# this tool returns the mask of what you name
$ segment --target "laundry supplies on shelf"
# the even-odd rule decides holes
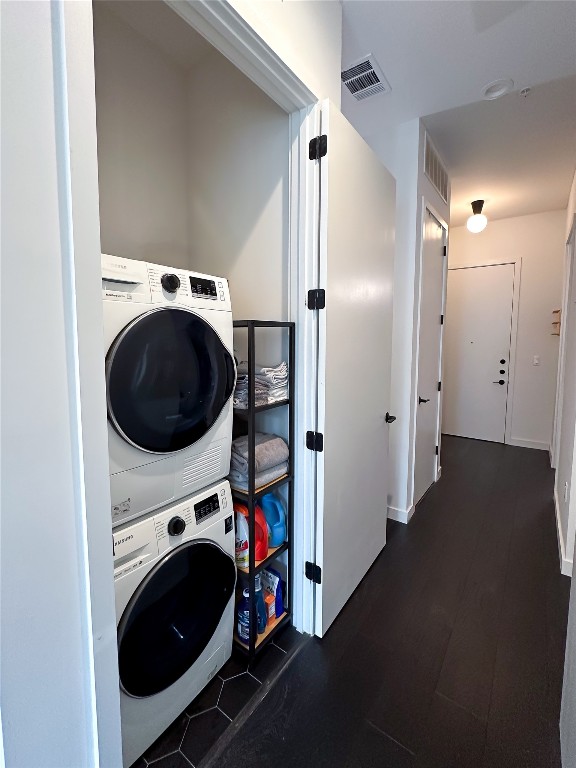
[[[249,533],[247,521],[249,514],[247,506],[238,502],[234,502],[233,507],[236,514],[236,562],[239,567],[247,568],[249,563],[248,555],[249,547]],[[257,505],[255,508],[255,558],[259,561],[264,560],[268,555],[269,529],[262,509]]]
[[[255,405],[260,406],[283,401],[287,399],[289,394],[288,387],[288,366],[286,362],[282,362],[276,366],[256,366],[254,391],[255,397]],[[237,379],[233,402],[235,409],[248,409],[248,362],[240,362],[237,371]]]
[[[255,487],[260,488],[278,479],[288,472],[289,449],[285,441],[277,435],[257,432],[255,436],[255,454],[254,458],[255,474]],[[246,491],[248,487],[249,459],[248,442],[248,436],[244,435],[235,439],[232,444],[231,463],[229,480],[233,488]]]
[[[267,493],[260,499],[260,504],[268,525],[269,533],[269,547],[279,547],[286,540],[286,514],[284,505],[280,498],[274,493]]]
[[[295,444],[294,391],[295,347],[295,326],[293,322],[257,320],[238,320],[234,322],[235,337],[245,335],[248,363],[240,365],[239,376],[246,378],[236,393],[234,415],[234,432],[229,479],[234,490],[235,508],[243,507],[246,512],[238,514],[237,537],[239,560],[245,562],[246,556],[243,551],[245,530],[241,517],[247,522],[248,565],[237,564],[237,575],[247,600],[242,600],[241,592],[237,595],[239,614],[235,639],[237,650],[253,659],[291,619],[293,556],[292,550],[294,493],[293,486],[293,448]],[[274,328],[282,340],[282,348],[288,348],[288,365],[282,364],[275,369],[262,369],[255,366],[257,337],[271,333]],[[265,557],[262,550],[264,540],[268,548]],[[261,501],[267,497],[265,514]],[[283,437],[265,431],[279,432]],[[272,495],[273,491],[279,492],[279,497]],[[283,391],[278,389],[288,384]]]

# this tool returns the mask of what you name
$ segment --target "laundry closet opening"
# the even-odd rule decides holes
[[[234,320],[253,319],[279,321],[289,320],[289,213],[291,150],[290,116],[164,2],[106,2],[93,2],[97,139],[101,253],[227,279]],[[265,328],[257,330],[256,363],[273,366],[288,359],[289,333]],[[256,429],[289,439],[289,420],[279,409],[257,415]],[[233,351],[238,363],[247,359],[247,334],[242,328],[234,332]],[[285,550],[273,563],[287,582],[288,554]],[[125,760],[139,756],[142,745],[135,737],[125,749]],[[235,417],[234,434],[243,434],[247,429],[246,419]],[[142,515],[164,503],[152,500],[141,504]],[[122,714],[125,733],[131,727],[127,704]],[[131,639],[121,621],[119,634],[125,646]],[[132,675],[131,685],[144,685],[137,672]],[[283,486],[277,492],[287,501],[289,490]],[[129,517],[114,524],[135,520],[134,509],[128,511]],[[146,458],[158,468],[163,457]],[[144,450],[162,453],[162,449],[146,444]],[[162,351],[162,340],[155,337],[155,349]],[[111,412],[111,390],[108,386],[108,405]],[[181,493],[184,482],[174,481]],[[127,474],[122,466],[115,475]],[[232,503],[227,505],[232,523]],[[134,275],[143,267],[134,265]],[[117,547],[125,541],[119,535]]]

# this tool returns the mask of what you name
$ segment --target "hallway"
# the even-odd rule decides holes
[[[558,725],[570,580],[560,575],[552,495],[553,477],[546,452],[445,436],[442,447],[442,478],[423,499],[409,527],[389,522],[389,543],[323,640],[309,640],[259,706],[219,754],[211,755],[208,764],[222,768],[398,768],[560,768]]]

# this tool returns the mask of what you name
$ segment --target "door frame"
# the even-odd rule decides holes
[[[107,765],[119,764],[120,722],[118,711],[119,682],[115,648],[116,623],[110,565],[102,556],[102,546],[109,548],[108,518],[101,512],[109,509],[106,426],[101,420],[105,411],[103,362],[98,353],[98,336],[93,329],[103,324],[98,258],[100,252],[93,55],[92,4],[55,1],[54,12],[61,21],[60,39],[51,43],[57,56],[60,76],[56,83],[56,112],[63,117],[58,127],[60,145],[67,159],[66,173],[69,214],[62,224],[62,235],[70,250],[69,265],[75,288],[71,302],[63,307],[66,320],[74,329],[79,355],[76,368],[70,362],[70,376],[78,375],[78,385],[71,399],[71,406],[79,414],[93,414],[78,438],[77,455],[90,457],[90,482],[80,478],[81,515],[85,533],[81,557],[86,578],[79,584],[87,608],[82,624],[92,656],[90,671],[93,709],[90,726],[95,747],[91,764],[99,764],[98,754],[107,756]],[[306,321],[305,298],[316,248],[312,234],[315,215],[313,165],[308,160],[308,141],[315,127],[312,110],[319,99],[248,24],[229,2],[216,3],[205,0],[179,2],[164,0],[178,14],[255,83],[286,112],[290,130],[290,144],[287,148],[290,178],[289,221],[289,317],[301,325],[296,337],[297,359],[310,361],[309,325]],[[298,566],[311,557],[314,539],[312,510],[314,487],[313,467],[304,447],[304,436],[313,396],[306,384],[306,367],[297,374],[296,408],[295,495],[294,551],[296,565],[292,603],[295,627],[308,632],[312,630],[313,590]]]
[[[565,323],[561,322],[560,331],[556,398],[552,440],[550,452],[551,467],[556,470],[559,458],[561,425],[564,393],[564,364],[566,337]],[[570,287],[576,259],[576,214],[574,214],[571,227],[565,244],[564,271],[564,281],[561,307],[562,309],[561,318],[565,317],[570,295]]]
[[[508,385],[505,424],[505,435],[504,444],[512,445],[520,447],[534,447],[521,440],[515,440],[512,436],[512,428],[514,404],[514,395],[516,368],[517,334],[522,264],[522,255],[508,259],[492,260],[478,263],[458,264],[447,268],[451,271],[461,269],[477,268],[512,264],[514,268],[513,281],[513,290],[510,337],[510,351],[508,375]]]
[[[423,282],[423,262],[424,240],[426,221],[426,213],[429,212],[443,229],[442,241],[446,249],[446,257],[444,255],[442,297],[438,315],[445,315],[448,267],[448,250],[449,228],[448,224],[435,207],[424,195],[421,201],[421,234],[418,261],[417,315],[415,337],[415,371],[413,395],[413,401],[412,430],[414,437],[411,448],[411,480],[412,484],[411,495],[412,502],[410,508],[414,512],[415,504],[415,476],[416,460],[417,420],[418,410],[417,406],[419,375],[419,357],[421,317],[421,309]],[[441,390],[438,402],[438,408],[436,426],[436,443],[438,447],[438,454],[436,461],[435,483],[439,480],[441,475],[441,426],[443,394]],[[438,380],[442,382],[443,370],[443,353],[444,325],[441,330],[438,366]]]

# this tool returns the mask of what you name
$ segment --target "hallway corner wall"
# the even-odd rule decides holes
[[[368,141],[396,179],[396,253],[394,271],[394,297],[390,409],[397,419],[390,431],[390,489],[388,501],[388,517],[399,522],[408,523],[414,512],[414,479],[415,431],[419,317],[420,265],[423,214],[427,205],[431,205],[440,217],[449,223],[449,201],[443,201],[424,173],[425,127],[419,118],[400,124],[393,134],[389,131]]]
[[[516,371],[511,399],[512,415],[511,444],[545,450],[550,450],[554,414],[559,342],[557,337],[551,335],[552,311],[560,306],[564,245],[564,211],[552,211],[489,222],[487,228],[481,234],[470,234],[464,225],[451,230],[448,267],[478,265],[509,261],[513,258],[522,258],[516,353]],[[533,365],[534,354],[540,356],[540,365]]]

